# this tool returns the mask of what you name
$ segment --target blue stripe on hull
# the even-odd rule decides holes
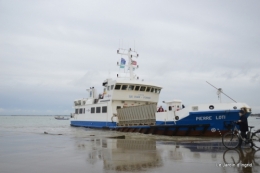
[[[198,112],[191,112],[190,115],[176,122],[172,121],[164,122],[166,121],[156,121],[156,125],[172,124],[181,125],[195,125],[206,124],[210,124],[210,125],[209,129],[214,128],[222,131],[223,130],[227,130],[227,126],[231,124],[231,122],[239,120],[239,110],[228,110],[226,111],[218,111]],[[249,112],[246,116],[248,117],[250,114]]]
[[[175,125],[173,124],[180,125],[203,125],[208,124],[210,125],[208,129],[209,130],[213,128],[220,131],[229,129],[227,127],[230,123],[239,119],[239,113],[238,115],[239,110],[227,110],[225,111],[217,111],[197,112],[191,112],[190,115],[180,120],[175,122],[173,121],[166,121],[168,122],[162,121],[156,121],[156,125],[165,125],[163,124],[171,125]],[[85,127],[94,128],[117,128],[115,122],[111,122],[89,121],[75,121],[71,120],[71,126]],[[151,128],[148,126],[135,126],[131,128]],[[201,130],[199,126],[197,130]],[[180,129],[180,130],[185,129],[185,127]],[[251,114],[247,114],[248,117]],[[202,131],[203,127],[201,127]],[[172,128],[168,129],[171,130]]]
[[[93,121],[71,121],[71,126],[83,127],[96,128],[103,128],[107,127],[116,126],[116,123],[114,122],[109,122]]]

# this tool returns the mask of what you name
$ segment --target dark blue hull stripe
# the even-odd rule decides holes
[[[175,122],[173,121],[156,121],[156,125],[172,125],[176,124],[177,126],[182,125],[199,125],[208,124],[210,125],[208,129],[209,130],[213,129],[222,131],[223,130],[227,130],[227,125],[231,124],[230,123],[230,122],[238,120],[239,118],[238,110],[229,110],[225,111],[217,111],[197,112],[191,112],[190,115],[180,120]],[[71,126],[85,127],[94,128],[117,128],[117,126],[115,122],[95,121],[75,121],[71,120]],[[150,128],[150,126],[142,125],[138,126],[130,126],[133,128]],[[181,129],[185,129],[184,127]],[[249,114],[246,115],[249,116]]]

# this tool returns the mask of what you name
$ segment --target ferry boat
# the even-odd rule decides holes
[[[118,49],[116,53],[122,56],[127,56],[128,60],[127,62],[123,57],[117,65],[127,70],[129,75],[128,77],[123,77],[118,73],[116,79],[108,78],[102,82],[103,89],[102,93],[98,93],[96,89],[91,86],[88,90],[88,98],[76,99],[74,102],[74,108],[75,112],[71,114],[71,126],[93,128],[98,128],[114,130],[125,132],[137,132],[147,134],[152,134],[176,136],[218,136],[231,128],[231,122],[239,119],[239,112],[242,108],[246,112],[246,116],[251,115],[251,108],[245,103],[217,103],[195,104],[185,107],[180,100],[163,101],[167,109],[162,112],[157,112],[158,108],[157,107],[162,86],[142,80],[134,73],[139,67],[134,59],[140,56],[136,52],[130,49]]]

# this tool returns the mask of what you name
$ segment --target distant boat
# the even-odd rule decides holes
[[[55,119],[60,120],[69,120],[69,118],[67,117],[59,116],[55,116]]]

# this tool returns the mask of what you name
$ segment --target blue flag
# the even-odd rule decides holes
[[[123,58],[121,58],[120,68],[124,68],[125,66],[126,60]]]

